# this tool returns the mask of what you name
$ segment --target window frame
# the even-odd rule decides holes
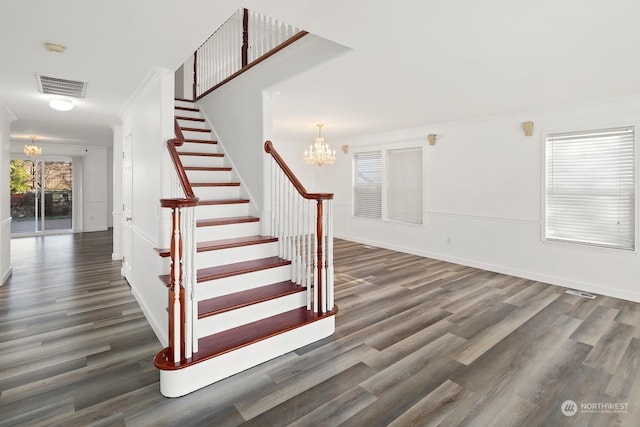
[[[426,225],[426,212],[425,208],[426,196],[426,187],[425,183],[426,171],[426,152],[425,145],[417,142],[404,142],[400,143],[378,144],[374,146],[361,146],[352,148],[351,169],[351,217],[356,220],[365,221],[371,221],[410,226],[423,227]],[[388,209],[389,174],[388,169],[388,152],[395,150],[407,150],[410,149],[421,150],[421,168],[422,180],[421,184],[422,196],[422,208],[421,223],[413,223],[396,220],[389,218]],[[355,170],[354,159],[359,153],[381,152],[381,167],[382,171],[381,188],[381,218],[370,218],[355,215]]]
[[[633,120],[611,123],[601,123],[568,127],[543,129],[540,135],[540,227],[540,239],[544,245],[567,247],[591,251],[604,251],[608,253],[615,251],[624,254],[637,254],[639,250],[640,224],[638,220],[640,204],[638,198],[640,192],[639,181],[639,163],[638,158],[640,154],[639,147],[640,135],[640,122]],[[548,238],[546,234],[547,224],[547,167],[546,163],[547,147],[547,140],[549,136],[560,134],[585,133],[616,128],[633,128],[633,186],[634,198],[632,218],[633,222],[633,248],[627,248],[584,242],[553,238]]]

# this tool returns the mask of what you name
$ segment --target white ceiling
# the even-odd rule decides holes
[[[309,142],[319,121],[325,123],[323,134],[328,138],[339,138],[558,105],[571,104],[640,95],[640,24],[640,2],[636,0],[482,0],[396,0],[389,2],[326,0],[321,2],[308,0],[249,0],[242,2],[230,0],[112,0],[105,2],[32,0],[28,1],[4,1],[0,6],[0,99],[19,119],[12,124],[12,138],[36,134],[48,140],[64,142],[111,143],[109,125],[119,122],[118,113],[152,66],[174,69],[237,8],[244,6],[278,18],[353,50],[274,87],[274,137]],[[89,81],[87,94],[70,113],[55,112],[48,107],[46,97],[38,92],[34,72],[63,78]],[[49,54],[42,45],[49,40],[69,47],[63,55]]]

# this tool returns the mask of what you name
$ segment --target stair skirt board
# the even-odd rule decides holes
[[[205,241],[227,239],[242,236],[260,235],[260,224],[259,220],[254,222],[249,222],[229,224],[216,226],[196,227],[196,238],[198,242]]]
[[[278,255],[278,242],[267,242],[262,243],[230,248],[203,251],[196,254],[196,265],[199,266],[213,267],[226,264],[238,263],[239,262],[271,257]]]
[[[195,287],[195,300],[200,301],[208,299],[230,294],[290,280],[292,272],[291,264],[280,266],[252,272],[200,282]]]
[[[296,293],[265,301],[259,303],[236,309],[227,311],[200,319],[196,323],[196,335],[198,339],[249,323],[255,322],[265,318],[273,316],[302,307],[306,306],[306,292],[296,292]]]
[[[210,359],[177,370],[160,370],[160,393],[166,397],[180,397],[211,384],[314,342],[332,335],[335,330],[335,316],[331,315],[305,325],[268,338]]]

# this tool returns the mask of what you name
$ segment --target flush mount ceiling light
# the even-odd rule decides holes
[[[49,106],[54,109],[60,111],[68,111],[72,109],[73,109],[73,104],[70,100],[62,99],[53,99],[49,101]]]
[[[64,52],[66,48],[64,45],[48,42],[44,44],[44,45],[47,50],[53,53],[60,53],[60,54]]]

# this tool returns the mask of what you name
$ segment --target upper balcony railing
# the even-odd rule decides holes
[[[193,96],[194,100],[198,100],[228,81],[307,34],[307,32],[296,27],[247,9],[239,9],[198,48],[194,54],[194,75]]]

